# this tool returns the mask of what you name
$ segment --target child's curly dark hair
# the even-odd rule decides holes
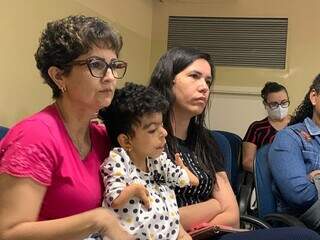
[[[157,91],[154,88],[132,83],[126,83],[124,87],[116,90],[111,104],[107,107],[100,110],[98,115],[102,120],[106,126],[108,134],[110,138],[112,147],[118,147],[120,146],[116,138],[122,133],[130,136],[134,136],[133,126],[141,124],[140,120],[145,114],[156,113],[164,113],[168,110],[169,104],[167,100]]]
[[[39,70],[43,79],[52,89],[54,99],[58,98],[61,94],[61,91],[48,74],[48,70],[51,66],[55,66],[63,70],[66,75],[70,72],[72,67],[67,64],[91,50],[94,45],[100,48],[105,48],[113,50],[116,54],[118,56],[122,46],[122,36],[106,22],[96,17],[88,17],[81,15],[77,15],[75,16],[70,16],[59,20],[53,21],[48,23],[46,29],[43,31],[39,41],[39,46],[35,54],[35,59]]]

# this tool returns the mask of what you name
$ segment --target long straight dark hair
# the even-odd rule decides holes
[[[202,52],[196,49],[190,48],[178,47],[176,48],[172,48],[163,55],[158,62],[151,76],[150,84],[149,85],[157,90],[166,97],[169,102],[169,109],[164,116],[164,125],[168,133],[167,140],[167,144],[169,152],[172,156],[177,152],[178,152],[177,141],[175,137],[171,121],[174,117],[173,107],[175,102],[175,97],[172,91],[173,83],[176,76],[196,60],[203,59],[210,63],[212,79],[214,79],[214,67],[210,55]],[[205,125],[205,119],[206,107],[205,110],[200,114],[192,118],[189,124],[186,141],[188,145],[195,154],[202,169],[212,176],[214,182],[216,181],[215,170],[215,163],[219,162],[222,163],[223,159],[222,155],[216,143]]]

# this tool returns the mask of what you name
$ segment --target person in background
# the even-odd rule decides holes
[[[314,178],[320,175],[320,83],[320,75],[318,75],[312,83],[302,102],[297,108],[288,127],[276,134],[275,139],[270,148],[268,158],[270,164],[270,168],[274,182],[274,189],[277,200],[277,211],[291,214],[300,217],[304,220],[303,214],[314,204],[318,201],[318,192],[314,182]],[[320,233],[320,209],[315,209],[318,213],[316,222],[312,223],[306,222],[308,226],[316,230]]]
[[[8,240],[15,239],[29,240],[74,239],[83,239],[95,232],[114,240],[125,240],[134,239],[121,226],[118,220],[110,210],[100,207],[102,202],[103,185],[100,173],[100,166],[110,149],[110,142],[107,136],[104,126],[90,121],[95,117],[99,109],[109,106],[112,100],[117,81],[124,76],[127,64],[118,58],[122,44],[122,37],[108,23],[96,17],[76,16],[71,16],[48,23],[40,38],[39,46],[35,54],[37,66],[45,83],[49,85],[53,94],[54,103],[13,126],[0,143],[0,239]]]
[[[179,156],[175,155],[177,166],[169,159],[164,151],[167,133],[163,126],[162,115],[168,108],[168,101],[154,89],[132,83],[126,83],[125,87],[117,90],[110,106],[99,111],[99,115],[107,127],[113,149],[110,153],[109,158],[105,160],[101,168],[104,179],[105,187],[104,201],[105,205],[114,209],[115,213],[119,215],[122,224],[128,232],[140,240],[157,239],[191,239],[179,223],[179,213],[174,191],[174,187],[184,187],[188,185],[197,185],[199,181],[183,164]]]
[[[265,109],[267,110],[268,116],[262,120],[253,122],[249,127],[247,131],[243,140],[242,154],[242,161],[243,169],[249,172],[253,172],[253,162],[255,158],[257,150],[263,145],[268,144],[272,142],[274,138],[276,133],[287,126],[290,120],[290,115],[288,115],[288,108],[290,104],[288,93],[284,86],[276,82],[267,82],[264,87],[261,91],[261,95]]]
[[[149,86],[158,90],[169,102],[169,109],[164,116],[164,126],[167,131],[167,136],[168,156],[173,156],[177,153],[181,153],[183,162],[199,179],[199,185],[182,188],[175,188],[182,226],[188,231],[201,224],[224,225],[231,227],[239,227],[239,212],[238,205],[227,176],[223,168],[222,156],[204,123],[206,109],[210,94],[210,88],[213,84],[214,76],[214,69],[210,55],[193,48],[178,47],[169,49],[158,61],[152,74]],[[308,229],[296,228],[279,228],[228,234],[222,236],[220,240],[231,240],[272,239],[277,240],[320,239],[318,234]]]

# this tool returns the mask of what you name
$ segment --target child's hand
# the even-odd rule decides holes
[[[177,166],[179,166],[187,172],[190,182],[190,185],[193,186],[198,186],[199,184],[199,179],[185,166],[183,162],[179,153],[176,153],[175,156],[175,162]]]
[[[143,203],[144,206],[148,209],[150,208],[149,193],[147,189],[146,189],[144,185],[135,183],[133,184],[131,184],[130,187],[131,187],[133,192],[132,191],[132,196],[134,196],[140,198]]]
[[[149,199],[149,195],[148,191],[144,186],[144,185],[136,183],[134,183],[124,188],[116,199],[113,200],[111,207],[114,208],[122,208],[131,198],[136,197],[140,198],[144,206],[145,206],[148,210],[150,206]]]
[[[180,223],[179,232],[179,234],[177,240],[192,240],[192,238],[184,229]]]

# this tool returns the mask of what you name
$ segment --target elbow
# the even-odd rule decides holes
[[[236,228],[240,228],[240,219],[239,215],[237,216],[233,216],[235,217],[231,218],[229,223],[230,227]]]
[[[291,198],[290,202],[295,206],[302,209],[307,209],[312,206],[312,205],[317,199],[317,195],[313,196],[296,196]]]
[[[300,208],[305,209],[309,208],[317,199],[317,191],[313,185],[299,191],[292,191],[291,195],[290,193],[287,200],[287,201],[296,207]]]

